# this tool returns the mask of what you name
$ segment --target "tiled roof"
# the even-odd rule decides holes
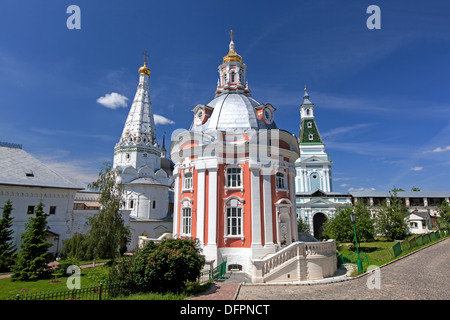
[[[49,167],[38,160],[25,151],[20,148],[22,147],[11,145],[7,146],[3,142],[0,146],[0,184],[29,186],[50,187],[72,189],[84,189],[84,186],[78,185],[57,173]]]

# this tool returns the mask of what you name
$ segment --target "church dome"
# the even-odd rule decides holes
[[[202,124],[199,124],[194,121],[191,126],[191,131],[224,130],[228,131],[233,130],[248,130],[252,129],[256,130],[261,129],[276,129],[277,127],[274,121],[268,124],[258,117],[256,108],[263,106],[247,94],[235,93],[228,93],[226,94],[221,94],[206,104],[206,107],[211,108],[212,112],[207,121]]]
[[[138,74],[145,74],[149,76],[151,72],[150,73],[150,69],[146,66],[146,62],[144,62],[144,66],[141,67],[138,72],[140,73]]]

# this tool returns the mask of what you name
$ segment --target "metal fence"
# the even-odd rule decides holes
[[[121,284],[119,283],[108,283],[104,284],[100,283],[99,285],[88,287],[82,287],[78,289],[50,290],[52,291],[42,291],[34,293],[18,294],[6,298],[6,300],[107,300],[113,296],[115,291],[120,288]]]
[[[216,267],[212,269],[202,271],[201,276],[200,274],[199,282],[202,284],[207,282],[210,280],[216,280],[224,278],[224,277],[226,273],[227,261],[225,260],[220,264]]]

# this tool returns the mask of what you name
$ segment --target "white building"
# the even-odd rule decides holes
[[[12,202],[13,208],[12,215],[13,219],[14,243],[16,249],[20,249],[21,235],[25,230],[25,224],[33,214],[36,206],[41,200],[44,205],[44,212],[48,214],[48,235],[47,239],[52,245],[49,251],[54,254],[61,248],[63,240],[71,236],[71,225],[69,217],[72,213],[74,200],[76,194],[78,190],[84,189],[84,186],[76,184],[59,174],[43,163],[38,160],[22,149],[22,145],[0,142],[0,207],[2,207],[9,198]]]
[[[138,245],[138,238],[142,233],[151,238],[156,238],[166,232],[172,232],[172,218],[173,210],[170,204],[171,192],[170,188],[173,181],[172,172],[173,165],[170,160],[165,157],[166,151],[163,143],[162,148],[158,145],[150,96],[149,78],[150,70],[145,63],[139,70],[139,82],[135,96],[125,123],[121,137],[115,147],[113,167],[118,169],[121,181],[124,185],[125,195],[125,207],[123,213],[129,213],[129,222],[132,233],[132,239],[127,249],[132,250]]]
[[[298,139],[299,144],[300,156],[295,163],[296,171],[295,185],[296,189],[296,206],[298,218],[306,221],[310,227],[310,231],[317,239],[321,239],[322,227],[323,222],[329,217],[333,217],[337,209],[348,205],[352,206],[351,195],[332,192],[332,163],[329,156],[325,151],[325,145],[322,140],[315,120],[314,111],[314,105],[309,99],[309,95],[305,89],[305,93],[303,98],[303,102],[300,107],[301,122],[300,131]]]
[[[444,201],[450,202],[450,191],[397,191],[397,197],[407,206],[409,214],[408,219],[410,232],[414,234],[419,234],[431,232],[431,229],[436,225],[436,221],[438,217],[437,205],[442,203]],[[385,191],[354,191],[350,193],[355,202],[363,202],[367,204],[372,212],[372,216],[376,215],[379,205],[386,201],[389,203],[390,193]]]

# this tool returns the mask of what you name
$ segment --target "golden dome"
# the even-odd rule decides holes
[[[144,66],[142,66],[139,70],[139,74],[145,74],[149,76],[151,72],[150,73],[150,69],[146,66],[146,62],[144,62]]]
[[[240,61],[238,62],[242,63],[242,57],[238,54],[236,53],[234,49],[230,49],[229,53],[225,56],[223,58],[223,62],[236,61]]]
[[[235,45],[233,41],[233,37],[234,37],[232,30],[230,30],[230,36],[231,40],[229,46],[229,51],[227,55],[223,57],[223,62],[236,61],[242,63],[242,57],[236,53],[235,49]]]

